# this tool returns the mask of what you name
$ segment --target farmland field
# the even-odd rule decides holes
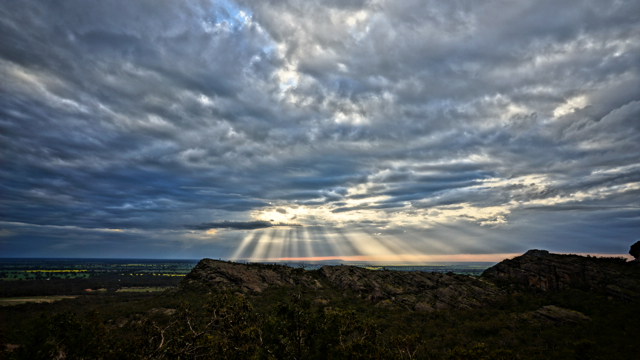
[[[128,287],[126,288],[121,288],[116,291],[118,292],[160,292],[168,289],[171,287]]]
[[[197,264],[197,260],[160,260],[138,259],[0,259],[0,297],[5,298],[9,297],[75,295],[87,294],[92,291],[101,290],[111,293],[124,288],[161,288],[174,287]]]
[[[63,279],[70,279],[87,278],[102,275],[110,275],[126,277],[147,275],[158,276],[185,276],[195,265],[197,260],[159,260],[137,259],[0,259],[0,280],[29,280],[58,278]]]
[[[28,303],[48,303],[64,299],[72,299],[76,296],[31,296],[29,297],[20,297],[4,298],[0,298],[0,306],[7,306],[18,305]]]

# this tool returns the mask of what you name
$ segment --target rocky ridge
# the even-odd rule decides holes
[[[342,289],[348,289],[359,293],[368,300],[373,302],[380,306],[388,306],[399,305],[416,310],[429,311],[459,308],[464,309],[479,308],[493,303],[502,298],[506,293],[491,284],[474,277],[450,273],[444,274],[440,273],[410,272],[383,270],[370,270],[353,266],[324,266],[319,271],[320,275],[333,286]]]
[[[471,309],[489,306],[505,298],[515,285],[536,289],[540,291],[558,291],[570,288],[575,288],[607,294],[611,297],[627,301],[640,302],[640,261],[627,262],[623,259],[586,257],[582,256],[552,254],[544,250],[531,250],[520,256],[503,261],[487,270],[480,277],[452,274],[395,271],[387,270],[373,270],[352,266],[324,266],[318,270],[306,270],[283,265],[247,264],[208,259],[201,260],[179,285],[178,290],[194,289],[202,291],[232,291],[260,293],[272,288],[283,287],[310,289],[320,292],[350,294],[378,306],[428,312],[450,309]],[[552,312],[547,308],[535,316],[539,317]]]
[[[610,296],[621,299],[640,302],[640,265],[637,261],[625,262],[624,259],[587,257],[575,255],[567,255],[553,254],[543,250],[529,250],[524,254],[515,258],[505,260],[483,272],[482,277],[489,280],[507,282],[522,285],[542,291],[558,291],[570,288],[581,288],[587,290],[605,293]]]
[[[371,270],[353,266],[324,266],[318,270],[307,270],[280,265],[250,264],[235,263],[209,259],[202,259],[180,284],[178,288],[201,287],[211,290],[230,290],[244,292],[262,292],[272,287],[297,287],[319,289],[326,288],[341,291],[352,291],[357,297],[367,300],[380,307],[396,307],[427,312],[448,309],[467,309],[478,308],[492,304],[501,299],[506,293],[496,287],[491,283],[475,277],[452,274],[392,271],[388,270]]]
[[[321,286],[316,279],[313,279],[310,274],[302,269],[279,265],[249,264],[238,263],[215,260],[205,258],[201,260],[183,280],[179,283],[179,288],[205,286],[206,288],[219,290],[232,289],[244,292],[261,292],[272,286],[288,286],[319,287]]]

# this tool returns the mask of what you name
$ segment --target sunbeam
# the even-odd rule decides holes
[[[283,247],[283,243],[285,236],[283,236],[285,230],[274,230],[271,237],[271,242],[270,247],[266,255],[267,259],[272,260],[278,260],[281,256]]]
[[[264,256],[265,252],[265,250],[268,244],[268,239],[267,241],[268,236],[264,236],[267,234],[263,232],[257,241],[257,243],[253,251],[249,257],[248,260],[253,261],[262,260]]]
[[[361,230],[359,233],[361,239],[367,243],[367,248],[371,251],[370,256],[373,258],[379,259],[382,257],[389,258],[389,255],[393,255],[395,257],[402,256],[395,247],[390,246],[387,242],[382,240],[380,235],[372,235],[371,233],[364,230]]]
[[[414,243],[418,253],[427,254],[445,254],[450,253],[454,250],[446,240],[437,239],[431,236],[431,232],[421,233],[412,230],[405,233],[406,238]]]
[[[339,236],[336,229],[331,233],[326,235],[327,242],[331,250],[331,254],[336,257],[353,255],[347,250],[348,247],[344,245],[344,241],[338,241],[337,237]],[[344,237],[344,235],[340,238]]]
[[[275,240],[278,234],[277,230],[271,230],[268,239],[263,240],[265,243],[265,247],[262,254],[258,254],[260,255],[262,260],[266,260],[268,259]]]
[[[237,250],[234,253],[231,257],[231,260],[237,260],[242,258],[241,256],[244,250],[248,248],[250,244],[254,244],[252,245],[255,246],[255,242],[260,236],[260,232],[257,232],[253,234],[250,233],[245,236]]]
[[[323,257],[336,255],[328,242],[327,238],[325,235],[326,231],[325,231],[324,227],[312,227],[308,230],[310,230],[310,234],[313,238],[313,244],[316,251],[314,252],[315,256]]]
[[[302,239],[299,239],[302,243],[305,253],[303,257],[311,258],[314,257],[314,254],[311,242],[311,240],[309,237],[309,233],[307,228],[304,228],[302,232],[301,233]]]
[[[303,227],[297,227],[295,231],[295,239],[292,238],[291,242],[292,248],[292,250],[289,257],[293,257],[297,258],[301,257],[300,250],[300,240],[302,236]]]
[[[341,249],[347,248],[347,250],[343,253],[352,256],[358,256],[362,254],[353,244],[351,239],[346,235],[342,229],[336,228],[334,230],[336,235],[339,237],[336,241],[337,246],[343,247]]]
[[[282,258],[290,257],[291,251],[292,240],[293,232],[290,228],[285,231],[285,235],[282,236],[283,241],[279,257]]]
[[[466,227],[457,226],[449,224],[440,224],[440,228],[447,232],[447,244],[456,249],[455,251],[459,253],[476,253],[486,251],[487,249],[478,245],[476,239],[478,238],[478,234],[470,228]]]
[[[356,233],[348,237],[351,243],[357,250],[358,254],[363,256],[372,258],[376,256],[382,255],[387,253],[388,249],[380,244],[376,241],[368,241],[368,237],[361,233],[361,231],[357,231]]]
[[[401,237],[396,235],[395,235],[391,237],[393,238],[393,240],[387,239],[387,241],[396,245],[400,250],[403,254],[414,255],[422,253],[418,249]]]
[[[419,254],[419,253],[406,244],[400,239],[394,236],[392,240],[384,235],[378,235],[374,236],[369,234],[368,235],[378,241],[392,251],[389,255],[391,255],[395,259],[404,263],[409,263],[414,261],[415,256]]]

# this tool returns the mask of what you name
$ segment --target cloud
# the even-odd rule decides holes
[[[274,227],[290,227],[301,226],[300,224],[290,223],[277,223],[265,221],[237,222],[238,221],[224,221],[220,222],[203,223],[196,225],[186,225],[185,228],[192,230],[226,229],[235,230],[253,230]]]
[[[518,245],[494,245],[491,234],[529,241],[534,228],[550,218],[561,219],[536,232],[571,239],[571,246],[582,247],[579,226],[587,221],[594,234],[610,234],[584,248],[605,252],[628,235],[613,225],[635,228],[627,213],[639,212],[640,104],[640,28],[637,17],[640,7],[636,2],[472,1],[223,1],[219,2],[123,1],[70,3],[25,1],[0,11],[0,75],[1,213],[4,222],[16,224],[2,240],[11,241],[10,254],[29,254],[29,249],[62,243],[67,229],[82,229],[120,245],[165,244],[171,232],[184,249],[202,249],[194,242],[217,239],[210,251],[233,254],[237,239],[223,230],[197,240],[188,230],[231,229],[285,230],[274,225],[296,220],[300,225],[349,230],[367,226],[376,227],[365,233],[393,233],[409,242],[405,229],[433,243],[420,251],[517,251]],[[463,238],[476,231],[478,244],[447,245],[453,235]],[[98,229],[122,229],[124,234],[101,233]]]

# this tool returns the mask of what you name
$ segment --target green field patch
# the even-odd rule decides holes
[[[35,272],[42,273],[50,273],[48,272],[55,273],[71,273],[84,272],[88,271],[83,269],[82,270],[74,269],[72,270],[64,269],[62,270],[27,270],[24,272],[31,273],[37,273]]]
[[[120,288],[115,292],[158,292],[163,291],[170,288],[171,287],[128,287],[124,288]]]
[[[0,298],[0,306],[10,306],[23,304],[28,303],[49,303],[60,300],[65,299],[71,299],[77,296],[29,296],[27,297],[18,297],[4,298]]]
[[[86,278],[91,275],[85,270],[68,270],[53,269],[49,270],[13,270],[0,272],[0,279],[4,281],[21,280],[30,280],[41,279],[43,280],[51,278]]]
[[[122,273],[119,275],[126,276],[142,276],[146,275],[159,276],[178,277],[182,277],[187,275],[185,274],[177,274],[159,273],[146,272],[144,273],[131,273],[125,274],[127,273]]]
[[[154,273],[151,275],[158,276],[186,276],[186,274],[166,274],[158,273]]]

